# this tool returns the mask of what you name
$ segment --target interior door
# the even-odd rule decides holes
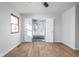
[[[25,34],[24,38],[24,42],[32,42],[32,19],[28,18],[24,21],[24,36]]]
[[[53,38],[54,28],[54,20],[51,18],[47,19],[46,20],[46,42],[53,42]]]

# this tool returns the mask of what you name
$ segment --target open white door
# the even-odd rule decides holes
[[[52,18],[48,18],[47,20],[46,18],[46,42],[53,42],[53,36],[54,24],[54,20]]]
[[[24,21],[24,36],[25,34],[24,38],[24,42],[32,42],[32,19],[28,18]]]

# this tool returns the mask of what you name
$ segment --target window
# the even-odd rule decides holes
[[[11,33],[18,33],[19,31],[19,17],[18,17],[13,14],[11,14]]]

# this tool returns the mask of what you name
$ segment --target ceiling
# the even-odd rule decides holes
[[[23,14],[30,13],[61,13],[70,8],[79,3],[77,2],[48,2],[49,6],[49,7],[46,8],[43,6],[43,2],[9,2],[10,5],[15,8],[18,12]]]

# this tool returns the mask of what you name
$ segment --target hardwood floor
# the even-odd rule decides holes
[[[79,52],[77,50],[77,52],[73,50],[65,45],[61,43],[51,43],[39,42],[36,42],[32,43],[25,43],[19,44],[21,45],[15,48],[3,57],[74,57],[79,56]]]

